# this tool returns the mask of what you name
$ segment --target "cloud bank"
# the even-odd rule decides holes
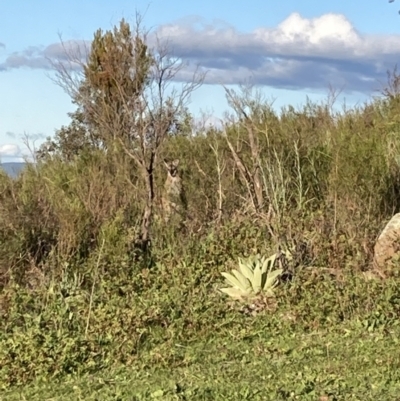
[[[400,35],[382,35],[360,34],[345,16],[338,14],[327,14],[308,20],[297,13],[293,13],[276,27],[261,27],[251,32],[241,32],[229,25],[202,23],[201,19],[184,21],[161,26],[149,36],[150,43],[154,43],[155,34],[162,41],[166,41],[173,55],[189,63],[189,67],[181,71],[176,79],[182,81],[190,79],[196,64],[207,73],[205,82],[209,84],[238,84],[250,80],[253,84],[289,89],[325,89],[330,85],[340,90],[369,92],[380,87],[379,81],[386,80],[386,71],[393,69],[400,56]],[[47,69],[51,68],[50,60],[64,58],[65,54],[61,44],[52,44],[42,49],[31,48],[19,53],[10,54],[0,65],[0,71],[23,67]],[[65,42],[66,46],[72,48],[79,45],[75,42]]]
[[[90,49],[90,41],[66,41],[64,42],[56,43],[43,47],[32,46],[21,52],[15,52],[10,55],[2,62],[0,62],[0,72],[25,67],[35,69],[52,70],[54,62],[67,62],[69,59],[67,55],[73,55],[83,60],[88,49]]]

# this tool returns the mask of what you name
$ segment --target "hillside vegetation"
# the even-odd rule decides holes
[[[165,400],[397,400],[400,388],[400,358],[398,352],[400,297],[400,280],[395,259],[386,271],[375,271],[372,262],[374,241],[392,215],[400,210],[400,93],[397,72],[390,73],[382,96],[356,108],[334,111],[334,95],[321,105],[308,102],[300,108],[287,107],[278,112],[254,90],[226,91],[230,107],[220,127],[201,125],[187,110],[188,95],[202,83],[202,76],[196,73],[192,81],[176,93],[167,88],[182,66],[162,48],[153,52],[147,47],[144,33],[123,21],[113,31],[96,32],[87,60],[70,53],[70,63],[82,63],[79,71],[64,64],[57,65],[57,79],[77,105],[69,126],[63,127],[37,152],[36,161],[14,180],[0,171],[0,398],[6,400],[145,400],[157,398]],[[238,268],[238,258],[275,255],[290,254],[279,267],[284,269],[272,296],[237,301],[218,290],[227,286],[221,273]],[[171,198],[177,177],[181,179],[185,197]],[[165,161],[179,160],[176,176],[165,167]]]

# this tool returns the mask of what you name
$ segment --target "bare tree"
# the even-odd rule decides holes
[[[78,106],[92,144],[115,156],[116,163],[123,155],[132,161],[138,170],[146,191],[139,243],[145,250],[149,244],[155,194],[154,172],[162,145],[166,138],[176,130],[181,116],[185,113],[185,109],[191,93],[202,84],[204,76],[196,69],[188,82],[181,85],[179,90],[173,86],[186,65],[169,53],[167,45],[152,34],[153,49],[148,46],[150,34],[141,29],[141,19],[138,15],[133,33],[129,24],[122,20],[119,27],[104,33],[100,30],[96,32],[90,51],[85,54],[79,49],[66,51],[68,62],[61,60],[55,63],[57,84],[64,88]]]

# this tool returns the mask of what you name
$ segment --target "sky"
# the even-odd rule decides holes
[[[326,100],[330,86],[342,93],[337,101],[350,106],[360,104],[374,96],[386,81],[386,70],[393,70],[400,57],[400,1],[389,4],[387,0],[354,0],[348,1],[326,0],[287,0],[283,1],[261,0],[158,0],[114,1],[98,0],[15,0],[0,2],[0,162],[19,161],[63,125],[68,125],[70,120],[67,114],[75,109],[68,95],[54,83],[54,73],[50,61],[61,56],[60,36],[65,43],[89,43],[97,29],[109,30],[123,19],[134,24],[136,11],[143,16],[143,24],[150,32],[150,39],[156,35],[162,41],[167,41],[173,55],[190,65],[176,78],[178,86],[191,76],[190,66],[197,65],[207,74],[203,86],[191,95],[190,109],[196,117],[204,113],[219,118],[229,109],[225,97],[223,85],[233,88],[251,81],[278,110],[285,105],[302,106],[307,98],[317,102]]]

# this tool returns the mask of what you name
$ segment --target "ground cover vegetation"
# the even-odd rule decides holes
[[[36,161],[14,180],[0,171],[0,398],[6,400],[227,400],[399,400],[400,358],[398,351],[400,298],[398,263],[395,259],[384,272],[373,267],[373,248],[376,238],[392,215],[400,210],[400,80],[395,69],[381,95],[358,107],[336,111],[333,92],[323,104],[306,103],[300,109],[289,106],[278,112],[256,90],[246,87],[237,92],[225,89],[230,108],[220,126],[205,126],[186,109],[190,95],[202,82],[203,76],[196,70],[188,84],[173,86],[174,78],[185,70],[160,42],[152,49],[138,19],[133,26],[123,21],[111,31],[96,31],[86,59],[78,52],[68,51],[69,64],[56,62],[57,82],[69,93],[76,106],[70,125],[63,127],[35,153]]]

